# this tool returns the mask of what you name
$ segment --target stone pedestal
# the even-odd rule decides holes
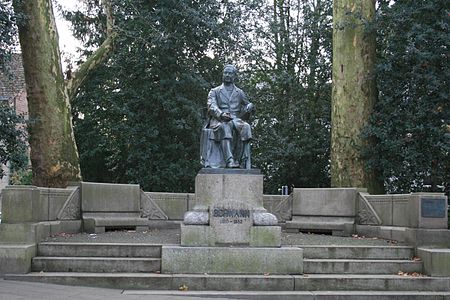
[[[162,273],[197,273],[220,274],[303,274],[303,249],[294,247],[281,248],[281,229],[275,216],[264,209],[263,204],[263,177],[258,170],[234,169],[202,169],[196,177],[196,204],[192,211],[187,212],[184,217],[184,222],[181,226],[181,246],[163,246],[162,251]]]
[[[242,245],[260,247],[281,247],[281,227],[277,225],[277,218],[265,210],[263,206],[263,177],[258,170],[234,169],[202,169],[196,178],[196,199],[197,203],[193,210],[185,213],[184,224],[181,228],[181,246],[215,246]]]

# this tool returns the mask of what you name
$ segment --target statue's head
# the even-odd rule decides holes
[[[223,82],[226,83],[234,83],[237,74],[237,70],[234,65],[228,64],[227,66],[226,64],[223,70]]]

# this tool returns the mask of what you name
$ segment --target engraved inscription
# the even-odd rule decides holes
[[[250,210],[248,209],[237,209],[233,208],[217,207],[213,207],[213,217],[218,218],[220,218],[219,223],[222,224],[243,224],[244,220],[250,218]]]

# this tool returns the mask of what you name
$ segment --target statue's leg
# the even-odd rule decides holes
[[[242,151],[241,162],[240,167],[246,169],[251,169],[251,157],[250,152],[251,154],[250,147],[250,141],[248,140],[246,141],[242,141],[243,145],[242,147]]]
[[[233,121],[237,132],[239,133],[239,136],[241,147],[239,147],[240,152],[238,156],[241,168],[251,169],[250,148],[250,141],[252,137],[250,125],[246,122],[240,119],[234,119]]]
[[[229,168],[235,168],[239,167],[239,164],[235,162],[232,152],[232,140],[230,139],[223,139],[221,142],[222,149],[223,151],[224,159],[226,163],[226,167]]]

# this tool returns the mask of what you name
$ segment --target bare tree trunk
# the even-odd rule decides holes
[[[331,163],[331,183],[333,187],[363,187],[368,188],[370,192],[380,192],[380,186],[374,175],[366,171],[360,155],[360,150],[364,142],[360,134],[372,111],[377,95],[374,73],[375,55],[375,35],[364,25],[373,20],[375,12],[375,0],[333,0],[333,67],[332,114]]]
[[[14,10],[25,15],[25,20],[19,27],[19,35],[22,53],[27,91],[27,95],[30,118],[29,130],[33,179],[33,184],[38,186],[59,187],[67,186],[68,181],[77,181],[81,180],[78,154],[73,132],[71,114],[70,97],[74,95],[76,90],[86,76],[87,72],[100,63],[100,59],[91,59],[88,67],[80,67],[80,71],[77,77],[66,84],[62,71],[58,41],[58,35],[51,0],[36,0],[30,1],[14,0]],[[104,51],[105,47],[101,47],[101,57],[105,57]],[[107,50],[111,48],[109,42]],[[98,50],[95,54],[100,55]]]

